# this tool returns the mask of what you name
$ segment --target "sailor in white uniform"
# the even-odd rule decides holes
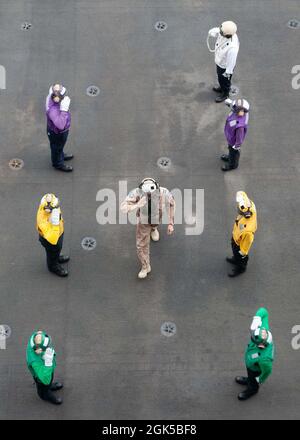
[[[221,102],[228,98],[231,86],[231,79],[236,63],[239,47],[239,40],[237,34],[237,27],[235,23],[231,21],[224,21],[220,27],[209,29],[207,41],[209,50],[215,54],[215,61],[217,70],[217,74],[219,83],[219,87],[215,87],[212,89],[220,95],[216,98],[216,102]],[[209,45],[209,37],[216,38],[215,44],[215,48],[211,49]]]

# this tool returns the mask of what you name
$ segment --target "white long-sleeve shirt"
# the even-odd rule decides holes
[[[239,48],[233,47],[227,52],[226,69],[226,73],[229,74],[233,74],[234,69],[236,64]]]
[[[211,28],[208,34],[212,37],[217,38],[215,45],[215,62],[220,68],[226,69],[226,74],[233,74],[234,69],[236,64],[238,52],[239,52],[239,42],[238,38],[236,34],[229,38],[223,37],[220,33],[220,28]]]

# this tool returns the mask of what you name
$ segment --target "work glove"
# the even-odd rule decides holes
[[[209,36],[214,38],[217,37],[217,36],[220,32],[220,28],[216,27],[211,29],[210,29],[208,33]]]
[[[240,253],[241,258],[245,258],[247,256],[241,252],[243,251],[239,251],[239,255]]]
[[[67,96],[65,96],[62,100],[60,104],[60,110],[63,111],[68,112],[69,110],[70,103],[71,101],[69,97]]]
[[[48,367],[52,367],[53,363],[53,360],[55,352],[53,348],[48,347],[45,352],[45,353],[43,357],[45,366]]]
[[[255,316],[254,315],[253,320],[251,324],[251,328],[250,326],[251,331],[253,331],[257,329],[257,328],[262,326],[262,321],[261,317],[257,316]]]
[[[54,208],[51,213],[49,219],[50,223],[55,226],[58,226],[60,222],[60,209],[58,208]]]
[[[230,79],[231,75],[231,74],[224,72],[223,75],[225,78]]]
[[[255,377],[257,383],[260,385],[259,377]]]
[[[234,101],[229,98],[228,98],[224,101],[226,105],[230,107],[232,104],[233,102]]]

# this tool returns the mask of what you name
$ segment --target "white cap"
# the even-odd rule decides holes
[[[222,33],[226,36],[233,36],[237,31],[237,25],[232,21],[226,21],[222,23],[221,26]]]

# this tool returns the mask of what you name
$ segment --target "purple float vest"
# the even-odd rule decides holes
[[[231,112],[228,116],[225,124],[224,131],[228,144],[232,146],[236,144],[236,129],[242,127],[244,128],[244,134],[242,138],[242,142],[243,142],[247,132],[248,126],[249,117],[249,113],[246,113],[242,116],[238,116],[235,112]]]

